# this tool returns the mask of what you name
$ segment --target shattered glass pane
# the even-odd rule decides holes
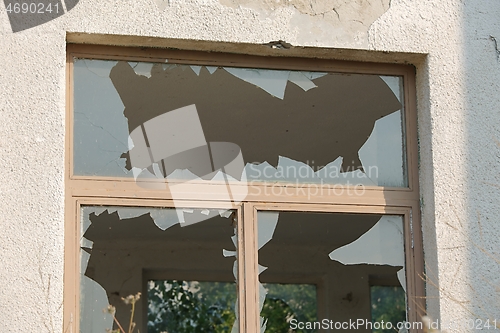
[[[271,295],[271,291],[266,287],[268,282],[276,283],[315,284],[318,289],[317,318],[313,319],[304,312],[303,308],[283,317],[281,324],[290,329],[303,332],[317,332],[329,329],[334,332],[336,327],[329,327],[331,321],[338,322],[353,321],[360,325],[357,329],[366,330],[372,321],[372,306],[370,288],[374,279],[388,281],[395,286],[399,285],[404,294],[406,286],[404,250],[403,221],[402,216],[366,214],[313,213],[259,211],[257,215],[260,300],[261,318],[261,332],[273,333],[272,319],[265,311],[265,305]],[[406,319],[406,301],[403,296],[403,309]],[[384,311],[393,311],[386,307]],[[293,298],[288,302],[296,302]]]
[[[191,179],[199,177],[210,179],[219,171],[230,176],[230,180],[385,186],[407,186],[404,122],[403,88],[401,77],[228,67],[192,66],[169,63],[154,63],[76,59],[74,63],[75,84],[74,107],[74,171],[75,175],[137,177],[138,173],[144,172],[154,178],[172,178]],[[230,168],[225,168],[231,161],[239,161]],[[217,151],[221,153],[220,163],[216,163]]]
[[[102,311],[112,304],[116,309],[116,319],[123,325],[128,325],[131,311],[130,304],[125,304],[121,299],[131,295],[136,295],[144,290],[143,273],[166,276],[179,291],[184,290],[185,294],[180,305],[177,293],[172,294],[167,287],[162,289],[158,286],[157,290],[166,291],[156,293],[156,300],[185,311],[202,305],[198,299],[185,298],[191,295],[194,285],[185,288],[181,280],[196,281],[209,280],[215,272],[220,280],[236,286],[236,251],[237,241],[235,233],[236,227],[233,211],[213,209],[131,207],[105,206],[86,206],[81,209],[82,232],[81,258],[80,333],[102,333],[111,328],[117,329],[117,324],[113,322],[113,315],[108,311]],[[214,321],[210,324],[220,332],[238,332],[237,297],[237,289],[233,287],[210,298],[214,302],[231,300],[232,306],[224,311],[211,307],[207,310]],[[147,301],[147,292],[135,304],[134,321],[141,332],[148,332]],[[207,323],[199,318],[200,332]],[[165,309],[157,308],[160,313]]]

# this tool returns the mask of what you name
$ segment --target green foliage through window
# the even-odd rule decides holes
[[[230,333],[236,318],[235,309],[237,291],[235,283],[221,282],[208,282],[169,280],[148,281],[148,333]],[[279,333],[292,332],[289,325],[289,321],[294,318],[300,321],[317,321],[316,302],[316,289],[314,285],[296,284],[265,284],[268,294],[265,301],[261,315],[267,320],[266,333]],[[300,333],[308,331],[296,331]]]
[[[268,292],[261,314],[267,321],[266,328],[266,333],[286,333],[291,332],[298,333],[315,332],[308,330],[298,330],[294,331],[290,329],[290,320],[295,319],[299,322],[310,322],[317,321],[316,285],[302,284],[263,284]]]
[[[389,286],[371,286],[371,310],[372,322],[391,322],[393,327],[397,327],[397,323],[406,321],[406,307],[405,292],[401,287]],[[393,333],[395,329],[373,329],[373,333]]]
[[[236,285],[232,283],[185,281],[172,280],[164,281],[149,281],[148,290],[148,333],[159,333],[163,332],[172,333],[230,333],[235,319]]]

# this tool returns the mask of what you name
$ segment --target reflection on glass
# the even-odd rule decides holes
[[[127,119],[123,113],[124,106],[109,77],[110,69],[116,65],[117,61],[109,61],[78,59],[74,63],[74,100],[73,104],[74,132],[74,165],[73,170],[74,174],[89,176],[93,175],[100,176],[133,176],[126,168],[126,159],[121,156],[129,150],[128,138],[129,134]]]
[[[282,283],[309,284],[313,281],[318,281],[317,318],[310,316],[310,307],[301,307],[296,316],[284,316],[279,324],[289,329],[304,328],[304,332],[335,330],[331,323],[362,319],[364,323],[357,328],[360,332],[371,332],[373,315],[371,285],[370,281],[375,277],[391,281],[395,285],[400,284],[403,295],[402,301],[398,306],[403,312],[403,322],[405,318],[406,303],[403,290],[406,286],[404,254],[403,218],[399,216],[366,214],[313,213],[259,211],[257,216],[260,295],[261,323],[261,332],[270,332],[276,324],[271,324],[271,317],[266,311],[266,302],[273,297],[272,290],[267,287],[267,282]]]
[[[374,323],[390,322],[393,327],[397,327],[398,323],[404,322],[406,319],[406,311],[405,292],[401,287],[391,286],[373,286],[370,288],[371,296],[371,308],[372,306],[371,314],[372,322]],[[374,328],[373,333],[390,333],[394,332],[394,329],[388,329],[387,327]]]
[[[129,151],[135,146],[127,136],[140,126],[166,113],[195,104],[202,129],[202,141],[211,144],[226,142],[236,144],[241,150],[246,167],[244,171],[249,179],[257,181],[386,186],[407,186],[403,112],[404,108],[402,77],[243,68],[179,65],[175,64],[75,59],[74,66],[74,170],[75,175],[132,177]],[[188,178],[205,175],[182,175]],[[155,173],[151,166],[148,171]]]
[[[180,274],[191,281],[203,280],[215,272],[224,281],[236,281],[236,237],[232,211],[208,209],[186,209],[133,207],[84,206],[81,213],[81,256],[80,333],[103,332],[113,327],[113,317],[103,311],[109,304],[116,307],[116,317],[119,322],[128,324],[130,317],[130,307],[123,303],[122,298],[143,291],[143,272]],[[187,284],[178,280],[172,280],[166,284],[150,282],[150,296],[155,294],[171,306],[170,310],[189,311],[201,306],[213,311],[200,299],[192,299],[190,304],[179,302],[179,297],[199,296],[195,289],[205,290],[203,283]],[[227,311],[217,318],[217,325],[221,330],[213,332],[238,332],[237,315],[234,310],[237,296],[235,282],[232,287],[223,289],[226,305],[231,304]],[[134,319],[140,332],[148,332],[148,318],[144,318],[147,296],[143,295],[142,299],[137,303]],[[215,299],[208,297],[203,300],[215,305]],[[177,325],[186,325],[185,321],[178,319]],[[218,290],[213,285],[211,290]]]

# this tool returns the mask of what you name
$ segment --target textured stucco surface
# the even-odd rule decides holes
[[[173,0],[160,11],[154,0],[82,0],[75,8],[60,18],[40,26],[13,34],[5,11],[0,12],[0,168],[0,227],[0,332],[62,332],[64,225],[65,57],[66,32],[131,35],[261,44],[282,39],[294,45],[399,52],[414,52],[428,54],[425,61],[417,62],[417,75],[421,189],[425,254],[429,279],[429,307],[432,314],[445,320],[481,317],[500,318],[499,285],[499,259],[500,211],[500,121],[499,102],[500,63],[492,36],[500,38],[500,4],[495,0],[475,0],[466,2],[449,0],[393,0],[371,8],[377,12],[362,13],[356,9],[320,14],[303,2],[294,0],[297,6],[271,4],[265,1],[260,5],[231,0],[220,3],[214,0]],[[441,292],[439,298],[433,284],[439,285]],[[467,328],[447,331],[465,332]]]
[[[496,19],[500,12],[500,3],[493,1],[474,1],[464,3],[423,1],[417,4],[410,1],[393,1],[390,11],[375,23],[370,30],[370,48],[395,50],[402,49],[428,53],[427,62],[417,67],[420,148],[421,170],[421,191],[423,215],[424,247],[426,251],[427,271],[431,285],[439,281],[441,319],[445,321],[459,321],[468,318],[496,318],[500,315],[499,280],[499,262],[500,254],[498,240],[500,229],[498,224],[500,175],[499,152],[499,89],[500,69],[494,42],[489,37],[500,34],[500,25]],[[437,312],[438,304],[430,301],[430,308]],[[465,327],[461,327],[457,332],[473,331]],[[435,293],[429,288],[431,297]]]

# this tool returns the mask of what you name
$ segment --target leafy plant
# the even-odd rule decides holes
[[[392,327],[396,327],[399,322],[404,322],[406,319],[406,311],[405,292],[401,287],[381,286],[371,286],[371,302],[372,306],[371,313],[373,322],[388,322],[392,323]],[[374,329],[373,333],[390,333],[394,332],[394,329]]]
[[[150,281],[150,287],[148,291],[149,310],[148,313],[148,333],[159,333],[163,332],[174,333],[230,333],[236,317],[233,308],[235,301],[235,284],[223,284],[219,285],[212,283],[212,287],[217,289],[217,297],[213,297],[214,293],[207,292],[207,293],[200,292],[199,282],[191,282],[175,280],[168,280],[164,281]],[[233,289],[228,292],[228,288]]]
[[[267,289],[268,293],[261,312],[261,316],[267,320],[266,327],[266,333],[300,332],[311,332],[315,331],[304,329],[295,331],[290,329],[290,322],[293,318],[300,322],[313,322],[317,320],[316,286],[308,284],[270,284],[268,283],[263,285]]]

